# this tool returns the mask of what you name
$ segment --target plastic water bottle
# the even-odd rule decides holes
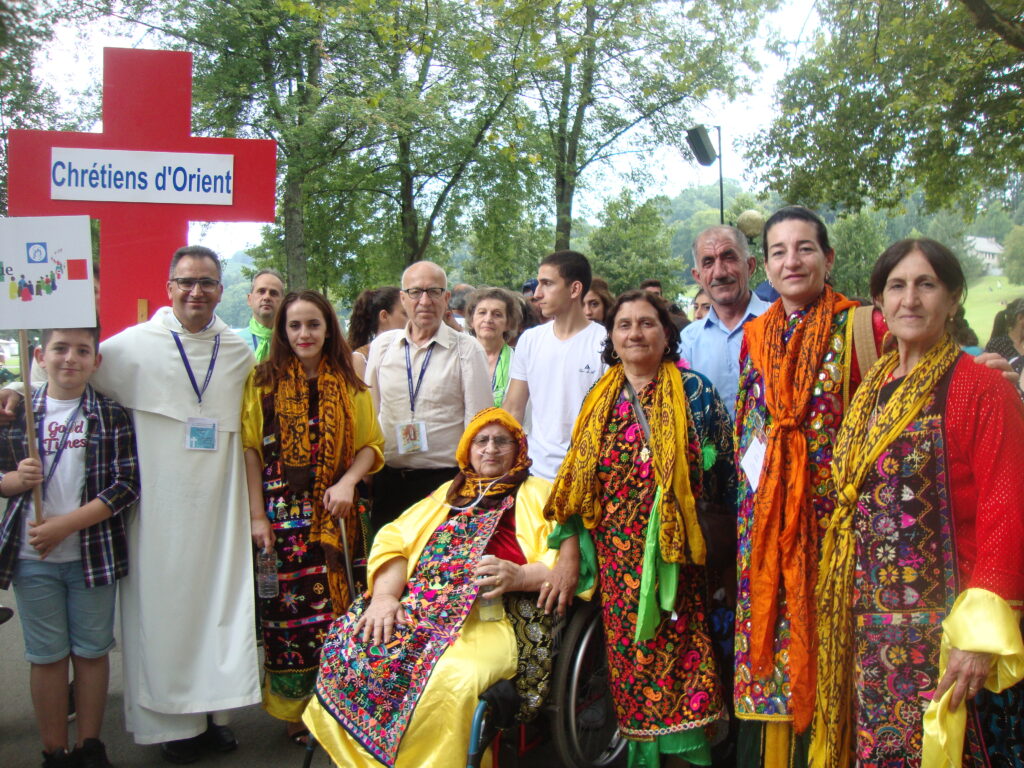
[[[279,593],[276,552],[273,548],[269,550],[260,550],[257,556],[257,589],[259,598],[275,598]]]
[[[476,603],[481,621],[488,622],[500,621],[504,618],[503,597],[501,595],[491,598],[486,598],[478,596]],[[480,561],[496,558],[492,555],[484,555]],[[490,591],[491,587],[482,587],[479,592]]]

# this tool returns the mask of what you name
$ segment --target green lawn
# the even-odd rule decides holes
[[[983,348],[990,336],[995,316],[1010,301],[1019,297],[1024,297],[1024,286],[1010,284],[1005,276],[986,276],[969,286],[965,309],[967,321],[978,336]]]

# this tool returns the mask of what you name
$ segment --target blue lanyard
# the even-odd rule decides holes
[[[66,447],[69,438],[70,432],[76,421],[84,403],[85,395],[83,394],[78,404],[65,423],[63,433],[43,483],[43,494],[45,498],[45,492]],[[46,454],[44,447],[45,415],[44,409],[43,417],[37,425],[37,435],[40,460],[45,460]]]
[[[197,395],[198,401],[201,405],[203,396],[211,380],[219,350],[220,342],[220,334],[216,335],[209,365],[202,388],[200,389],[198,385],[184,348],[178,333],[172,330],[171,333],[176,343],[181,358],[194,391]]]
[[[421,367],[415,389],[413,389],[411,356],[409,350],[410,343],[406,340],[405,352],[407,373],[407,378],[411,413],[415,415],[415,403],[422,384],[425,372],[429,364],[432,354],[434,342],[432,342],[428,348]]]

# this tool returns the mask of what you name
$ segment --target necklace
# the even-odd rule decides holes
[[[642,407],[639,402],[634,388],[627,378],[625,385],[630,406],[633,411],[635,417],[641,428],[643,444],[639,455],[642,462],[646,463],[650,461],[651,457],[651,452],[648,445],[650,432],[650,428]]]

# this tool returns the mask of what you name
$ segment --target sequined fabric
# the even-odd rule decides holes
[[[759,720],[790,721],[790,682],[787,661],[790,640],[788,610],[783,594],[775,634],[774,670],[769,679],[758,679],[753,676],[749,655],[750,621],[750,561],[754,498],[750,480],[742,470],[741,459],[757,436],[772,428],[772,421],[765,404],[763,379],[753,366],[748,356],[741,360],[740,394],[737,403],[737,459],[740,503],[738,529],[738,596],[736,616],[734,703],[738,717]],[[803,431],[807,441],[812,505],[822,534],[821,522],[834,510],[835,498],[831,483],[832,448],[843,414],[842,392],[844,371],[845,333],[848,312],[841,312],[834,317],[826,353],[820,366]],[[803,310],[790,314],[782,342],[787,344],[798,322],[805,315]]]
[[[310,541],[313,507],[310,500],[313,471],[308,472],[310,487],[299,490],[290,489],[284,478],[276,434],[279,425],[275,417],[273,393],[261,398],[264,411],[263,480],[265,510],[274,530],[279,589],[278,597],[258,599],[270,694],[286,700],[303,700],[312,695],[323,641],[333,617],[324,552],[319,544]],[[308,429],[311,465],[315,468],[319,442],[318,393],[315,382],[310,384]]]

